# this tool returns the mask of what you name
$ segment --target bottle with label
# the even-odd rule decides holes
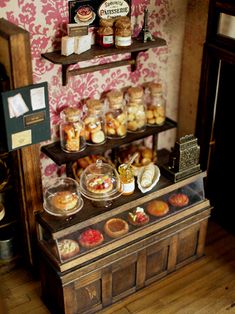
[[[122,91],[114,90],[110,91],[107,95],[108,109],[105,115],[106,131],[107,137],[112,139],[113,138],[122,138],[126,136],[127,132],[127,115]]]
[[[133,193],[135,189],[135,180],[133,171],[130,164],[122,164],[118,167],[118,171],[120,175],[120,178],[122,190],[122,194],[125,195],[129,195]]]
[[[84,128],[84,124],[81,120],[81,113],[79,109],[75,108],[67,108],[62,111],[61,116],[62,120],[63,120],[60,125],[60,141],[62,150],[69,153],[82,151],[85,148],[86,144]]]
[[[97,39],[96,37],[97,44],[101,46],[106,48],[110,47],[114,45],[114,33],[113,26],[114,20],[112,19],[100,19],[98,31],[97,29]]]
[[[115,37],[115,46],[118,48],[128,47],[131,46],[132,41],[131,38],[131,32],[132,34],[131,27],[131,21],[129,17],[125,16],[124,17],[120,17],[116,19],[114,31]]]
[[[146,101],[147,111],[146,109],[147,124],[150,126],[160,126],[164,124],[166,118],[165,111],[165,100],[163,96],[162,89],[162,84],[158,83],[150,83],[147,89],[146,90]]]

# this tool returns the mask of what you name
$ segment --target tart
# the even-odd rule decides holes
[[[73,193],[69,191],[60,191],[56,193],[51,197],[51,204],[56,210],[61,211],[69,211],[75,208],[78,203],[78,195]]]
[[[189,201],[189,199],[187,195],[183,193],[176,193],[178,194],[174,194],[170,196],[168,200],[171,205],[177,207],[182,207],[188,205]]]
[[[128,215],[128,220],[132,225],[137,226],[141,226],[147,224],[149,221],[149,216],[145,213],[143,208],[139,207],[137,207],[133,212],[129,212]]]
[[[112,218],[107,221],[106,222],[104,226],[104,230],[107,235],[112,238],[117,238],[125,234],[129,231],[129,227],[127,222],[124,220],[120,218]]]
[[[169,206],[168,205],[165,201],[159,200],[152,200],[147,206],[147,212],[152,215],[155,216],[163,216],[167,214],[169,210]]]
[[[95,247],[101,244],[104,240],[103,234],[98,230],[90,228],[81,233],[81,234],[79,237],[79,244],[83,247],[88,249],[91,248]]]
[[[77,11],[77,17],[81,22],[85,22],[89,21],[92,17],[93,13],[90,7],[86,6],[81,6]]]
[[[57,245],[60,256],[62,260],[64,260],[70,258],[71,258],[76,255],[80,252],[80,248],[78,242],[74,240],[70,239],[65,239],[58,241]]]
[[[93,177],[94,178],[88,180],[87,185],[87,189],[91,192],[97,194],[110,192],[112,190],[113,186],[112,179],[107,175],[100,175]]]

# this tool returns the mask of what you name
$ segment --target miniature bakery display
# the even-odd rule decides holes
[[[109,164],[101,161],[103,160],[97,160],[96,162],[88,166],[82,173],[80,179],[80,190],[83,195],[87,198],[91,200],[95,204],[98,206],[109,206],[111,201],[120,196],[122,192],[121,191],[121,187],[119,175],[116,169]]]
[[[119,218],[112,218],[105,222],[104,229],[105,233],[111,238],[117,238],[124,235],[129,231],[129,227],[127,222],[123,219]]]
[[[43,206],[46,212],[52,215],[57,216],[68,216],[72,215],[76,213],[81,209],[83,205],[83,201],[80,194],[79,189],[79,185],[74,179],[70,178],[60,178],[51,182],[51,184],[45,189],[44,194],[44,201]]]

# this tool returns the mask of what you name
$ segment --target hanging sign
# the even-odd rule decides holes
[[[116,17],[121,16],[125,16],[129,15],[130,11],[130,5],[124,0],[107,0],[103,2],[98,9],[98,16],[103,19],[115,18]]]

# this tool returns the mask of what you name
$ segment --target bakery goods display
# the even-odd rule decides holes
[[[80,252],[80,248],[78,242],[74,240],[70,239],[62,239],[64,240],[60,240],[57,242],[57,246],[59,253],[61,259],[64,260],[71,258],[78,254]]]
[[[71,210],[75,208],[78,202],[78,197],[77,195],[72,193],[69,191],[61,191],[57,192],[53,195],[52,196],[50,200],[52,205],[56,210],[61,211],[67,211]]]
[[[167,203],[167,202],[160,200],[154,200],[148,203],[146,208],[148,213],[151,215],[159,217],[166,215],[169,211],[169,207]]]
[[[142,226],[148,223],[149,221],[149,217],[145,212],[143,208],[139,207],[136,208],[136,209],[131,212],[128,213],[128,220],[132,225],[137,226]]]
[[[171,205],[177,207],[182,207],[188,205],[189,201],[189,199],[187,195],[183,193],[175,193],[177,194],[172,194],[169,198],[168,200]]]
[[[119,218],[112,218],[107,221],[106,222],[104,226],[104,230],[107,235],[112,238],[117,238],[127,233],[128,233],[129,229],[128,223],[123,219]]]
[[[80,245],[83,247],[88,249],[93,248],[101,244],[104,240],[103,234],[98,230],[90,228],[81,233],[78,240]]]

